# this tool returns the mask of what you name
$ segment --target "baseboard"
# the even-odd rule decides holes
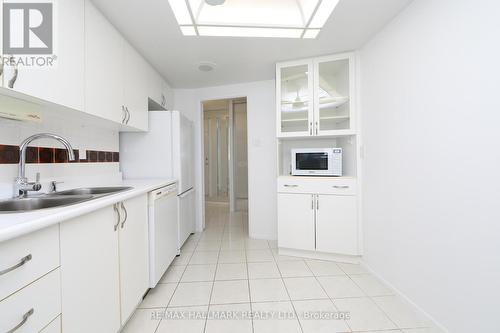
[[[298,257],[305,258],[320,260],[340,262],[347,263],[356,264],[360,264],[361,257],[357,256],[327,253],[315,251],[299,250],[295,249],[283,248],[279,248],[279,254],[281,255]]]
[[[405,294],[398,289],[370,267],[367,263],[361,260],[361,264],[365,269],[382,282],[389,288],[398,296],[400,297],[416,310],[438,329],[442,331],[442,333],[452,333],[442,325],[433,317],[425,311]]]

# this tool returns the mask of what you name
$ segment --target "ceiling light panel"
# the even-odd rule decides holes
[[[227,0],[221,5],[215,6],[208,5],[205,0],[169,0],[183,34],[189,36],[197,35],[201,36],[246,37],[302,38],[316,38],[323,26],[331,15],[339,0]]]

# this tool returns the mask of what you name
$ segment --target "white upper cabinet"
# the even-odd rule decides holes
[[[123,104],[126,111],[126,117],[125,124],[134,128],[146,131],[148,128],[148,72],[149,65],[135,49],[128,43],[124,40],[124,68],[122,69],[124,76],[124,86]]]
[[[124,105],[123,101],[124,89],[124,61],[123,57],[124,40],[119,33],[106,19],[97,9],[92,2],[87,0],[85,4],[85,100],[85,112],[119,123],[125,122],[126,118],[126,113],[123,109]]]
[[[3,76],[3,87],[77,110],[84,110],[84,54],[84,0],[65,0],[55,2],[53,19],[54,35],[53,33],[54,47],[53,52],[56,57],[55,61],[51,55],[38,56],[46,60],[47,64],[52,58],[53,66],[44,65],[40,67],[24,65],[5,65]],[[20,55],[24,58],[31,55]]]
[[[355,130],[355,58],[354,54],[343,54],[331,56],[277,64],[277,93],[278,137],[323,136],[354,134]]]

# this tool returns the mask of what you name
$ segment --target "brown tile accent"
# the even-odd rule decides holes
[[[28,147],[26,151],[26,162],[29,163],[39,163],[39,147]]]
[[[111,152],[106,152],[105,155],[105,161],[108,162],[112,162],[113,160],[113,153]]]
[[[39,163],[54,163],[55,149],[56,148],[44,148],[40,147],[39,150]]]
[[[27,163],[71,163],[104,162],[108,163],[113,162],[119,162],[119,152],[87,150],[87,159],[79,159],[79,150],[74,150],[75,157],[75,161],[69,161],[67,151],[64,149],[58,148],[36,147],[28,147],[26,153],[26,159]],[[4,145],[0,144],[0,164],[15,164],[19,163],[19,147],[14,145]]]
[[[98,152],[96,151],[87,151],[87,162],[91,162],[92,163],[98,162]]]
[[[98,151],[98,162],[106,162],[106,152],[102,151]]]
[[[17,164],[19,161],[19,148],[18,146],[8,145],[0,145],[0,164]]]

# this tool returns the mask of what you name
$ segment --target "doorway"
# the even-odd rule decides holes
[[[204,177],[205,199],[206,203],[228,205],[231,211],[246,211],[248,207],[248,170],[247,147],[247,107],[246,98],[214,100],[203,102],[204,146]]]

